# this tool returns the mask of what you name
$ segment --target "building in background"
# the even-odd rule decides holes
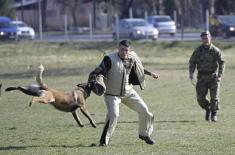
[[[42,19],[43,25],[43,30],[62,30],[64,29],[65,19],[67,19],[68,27],[69,29],[74,30],[78,29],[81,27],[89,27],[89,15],[92,15],[93,10],[93,6],[92,2],[88,3],[81,4],[80,3],[75,12],[73,12],[67,6],[67,9],[56,0],[41,0],[42,16],[44,18]],[[16,18],[17,20],[21,20],[23,21],[32,27],[36,30],[38,29],[39,21],[39,2],[40,0],[14,0],[13,7],[16,8]],[[108,19],[105,3],[103,2],[104,3],[100,3],[96,4],[95,16],[96,28],[99,29],[103,29],[107,28],[108,24],[107,17]],[[76,19],[76,26],[74,26],[75,21]]]

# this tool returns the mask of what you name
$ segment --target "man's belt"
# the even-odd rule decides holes
[[[211,75],[216,73],[216,71],[198,71],[198,74],[201,75]]]

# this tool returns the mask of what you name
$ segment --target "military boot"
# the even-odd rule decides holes
[[[207,109],[206,111],[205,118],[206,121],[211,121],[211,111]]]
[[[214,110],[211,114],[211,121],[216,122],[217,120],[217,112],[215,111]]]

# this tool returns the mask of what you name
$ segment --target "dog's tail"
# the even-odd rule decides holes
[[[10,91],[19,89],[16,87],[9,87],[4,90],[6,91]]]
[[[32,96],[40,96],[41,94],[41,90],[40,92],[41,88],[37,85],[32,85],[34,84],[26,86],[11,87],[6,88],[5,91],[9,91],[18,90],[24,93],[25,94]]]
[[[44,69],[43,65],[41,64],[40,64],[37,71],[36,76],[36,81],[40,87],[43,87],[41,88],[47,90],[48,88],[48,87],[43,81],[42,76]]]

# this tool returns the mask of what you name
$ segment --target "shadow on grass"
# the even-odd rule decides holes
[[[50,145],[47,147],[58,148],[71,148],[84,147],[92,147],[90,145],[86,146],[82,144],[77,144],[79,145]]]
[[[35,146],[37,145],[33,146],[10,146],[4,147],[0,147],[0,151],[9,150],[25,150],[30,147],[41,147],[39,146]]]
[[[173,120],[169,121],[165,120],[167,121],[155,121],[153,122],[158,124],[171,123],[186,123],[184,124],[189,123],[189,124],[191,123],[195,123],[198,121],[192,120],[181,120],[175,121]],[[140,122],[138,121],[118,121],[118,124],[130,124],[128,123],[133,124],[137,124]],[[80,127],[76,124],[71,124],[67,125],[70,127],[74,127],[75,126]],[[97,122],[96,125],[104,125],[105,122]],[[90,123],[86,123],[83,125],[87,127],[91,126]],[[64,125],[61,125],[61,127],[64,127]]]
[[[154,121],[154,123],[194,123],[197,121],[193,120],[178,120],[174,121],[174,120],[169,121],[165,120],[166,121],[162,120],[164,121]],[[121,121],[117,122],[122,124],[123,122],[123,124],[128,123],[139,123],[139,121]],[[99,123],[95,123],[98,124],[104,124],[104,122],[97,122]]]
[[[197,121],[193,120],[178,120],[176,121],[173,120],[169,121],[154,121],[157,123],[194,123]]]
[[[82,144],[78,144],[80,145],[54,145],[44,146],[44,145],[42,146],[38,145],[22,146],[14,146],[0,147],[0,151],[5,151],[10,150],[14,151],[15,150],[25,150],[29,148],[45,147],[56,148],[71,148],[86,147],[93,147],[98,145],[93,144],[86,146]]]
[[[87,68],[61,68],[59,69],[48,69],[50,70],[45,69],[44,74],[43,76],[47,77],[51,77],[55,76],[59,77],[60,76],[73,76],[86,75],[90,70]],[[0,74],[0,79],[6,78],[9,79],[15,79],[30,78],[35,76],[35,70],[29,70],[29,71],[13,73],[6,73]]]

